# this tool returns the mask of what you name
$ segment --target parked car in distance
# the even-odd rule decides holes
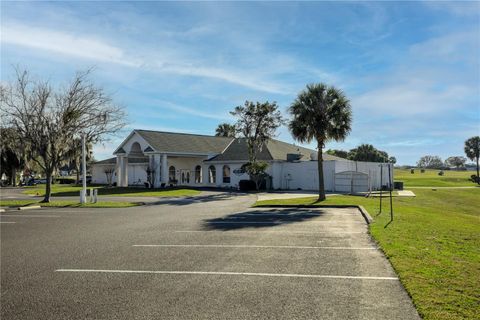
[[[92,181],[92,177],[91,175],[87,175],[86,178],[87,185],[88,183],[89,185]],[[81,179],[83,178],[79,179],[79,184],[82,184],[83,183],[83,179]]]

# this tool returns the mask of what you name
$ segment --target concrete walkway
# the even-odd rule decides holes
[[[397,191],[398,196],[403,197],[414,197],[416,196],[412,191],[408,190],[401,190]]]
[[[315,197],[319,196],[317,191],[287,191],[283,192],[270,192],[258,193],[257,196],[257,201],[272,200],[291,199],[300,198],[311,197]],[[327,197],[328,196],[340,195],[338,193],[327,193]]]

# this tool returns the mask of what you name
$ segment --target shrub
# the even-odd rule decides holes
[[[64,177],[60,178],[56,178],[55,181],[56,183],[63,184],[73,184],[77,181],[73,178]]]
[[[441,169],[438,173],[439,176],[443,176],[444,175],[444,171],[442,170]]]
[[[421,173],[425,173],[425,169],[421,169]]]
[[[471,174],[470,180],[475,183],[480,183],[480,177],[476,176],[478,175],[473,174],[472,176]]]
[[[413,174],[415,173],[415,169],[412,168],[410,171],[412,175]]]
[[[239,185],[240,192],[241,191],[247,191],[256,190],[256,184],[254,181],[250,180],[240,180]]]

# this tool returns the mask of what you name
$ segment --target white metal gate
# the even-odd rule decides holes
[[[358,193],[359,192],[368,192],[369,181],[368,180],[368,174],[360,172],[350,171],[340,172],[335,174],[335,191],[340,192]]]

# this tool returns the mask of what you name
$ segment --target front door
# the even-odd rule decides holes
[[[185,185],[190,183],[190,171],[188,170],[183,169],[181,170],[180,171],[180,181],[182,185]]]

